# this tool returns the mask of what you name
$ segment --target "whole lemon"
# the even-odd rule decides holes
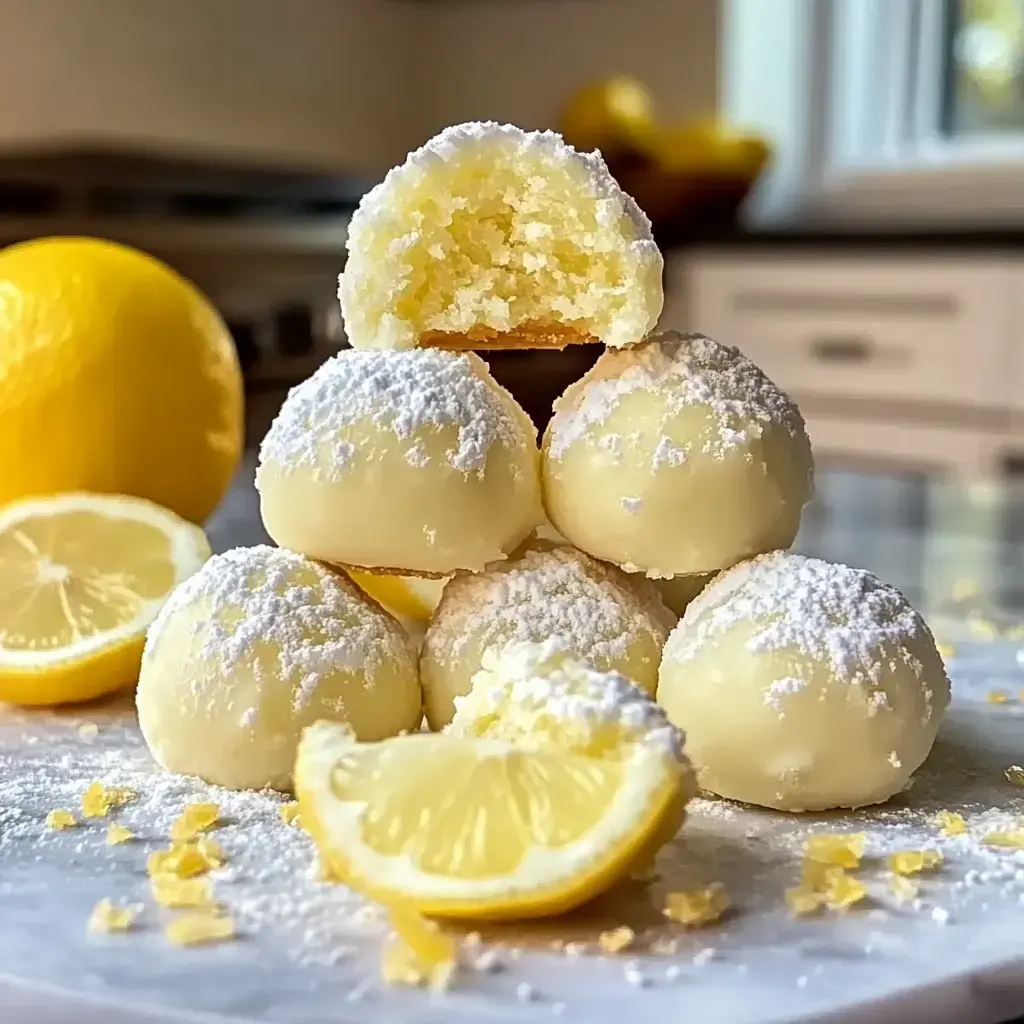
[[[561,114],[560,128],[567,142],[581,150],[601,149],[607,155],[624,149],[642,151],[654,131],[655,121],[653,96],[643,83],[629,76],[621,75],[587,84],[570,96]]]
[[[149,499],[194,522],[203,522],[224,495],[240,458],[244,434],[242,377],[232,339],[216,310],[197,288],[159,260],[125,246],[91,238],[48,238],[12,246],[0,254],[0,504],[29,494],[78,491],[121,493]]]

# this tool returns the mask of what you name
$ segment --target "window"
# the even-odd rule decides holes
[[[1009,216],[1024,222],[1024,0],[770,0],[724,0],[722,97],[727,117],[765,130],[779,145],[774,179],[764,191],[762,210],[767,216],[796,212],[839,221],[948,225],[952,222],[1004,224]]]

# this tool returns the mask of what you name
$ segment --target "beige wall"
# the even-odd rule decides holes
[[[0,0],[0,145],[83,136],[128,139],[205,153],[218,152],[375,172],[403,155],[415,130],[411,123],[411,48],[414,38],[406,4],[390,0]]]
[[[0,149],[90,138],[206,156],[221,155],[377,174],[443,125],[474,118],[509,120],[529,128],[554,126],[564,94],[586,80],[618,71],[634,73],[651,85],[665,119],[708,110],[716,101],[716,0],[467,0],[411,3],[400,0],[0,0]]]
[[[426,59],[428,69],[420,99],[425,135],[458,121],[488,118],[516,123],[525,128],[550,128],[556,125],[560,101],[569,91],[589,80],[617,72],[632,73],[647,83],[656,96],[659,113],[665,120],[714,111],[717,91],[717,0],[477,0],[473,2],[440,3],[436,8]]]

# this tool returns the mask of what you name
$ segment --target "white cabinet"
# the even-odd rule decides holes
[[[694,253],[674,261],[668,270],[665,326],[695,330],[739,346],[801,404],[819,459],[849,459],[951,473],[969,477],[996,474],[1006,453],[1024,451],[1024,351],[1024,273],[1024,263],[1007,258],[939,258],[926,256],[842,255],[803,252],[742,255]]]

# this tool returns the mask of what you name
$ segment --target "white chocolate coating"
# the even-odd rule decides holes
[[[688,750],[702,789],[728,798],[787,811],[812,811],[857,807],[883,802],[902,790],[929,752],[950,697],[948,678],[928,626],[900,593],[867,571],[778,551],[741,564],[721,574],[690,605],[665,646],[657,697],[673,721],[687,732]]]
[[[542,470],[546,511],[555,528],[577,546],[596,557],[653,577],[712,573],[764,551],[789,548],[798,533],[802,509],[813,493],[813,459],[802,417],[794,403],[739,351],[701,336],[666,332],[623,351],[605,351],[591,370],[559,398],[543,441]]]
[[[480,669],[485,653],[514,643],[543,642],[556,636],[570,656],[598,670],[618,672],[654,695],[661,650],[675,620],[648,581],[627,576],[612,566],[604,565],[570,546],[534,539],[508,559],[476,575],[458,574],[448,583],[424,637],[420,658],[426,716],[431,728],[440,729],[452,719],[455,697],[469,692],[474,674]]]
[[[154,758],[166,769],[234,789],[288,788],[301,729],[322,718],[347,723],[360,740],[378,740],[418,727],[421,719],[421,696],[414,656],[400,625],[342,574],[291,552],[260,545],[219,554],[173,593],[149,631],[136,695],[140,726]]]
[[[488,122],[463,124],[447,129],[413,153],[363,198],[348,227],[348,261],[338,285],[347,336],[355,347],[406,348],[425,343],[451,348],[522,345],[560,347],[569,342],[600,340],[614,347],[635,343],[653,328],[661,312],[663,262],[645,215],[617,184],[598,153],[579,154],[554,132],[532,132]]]
[[[478,356],[422,349],[405,351],[345,351],[324,365],[308,380],[292,390],[262,444],[257,479],[263,521],[270,536],[281,545],[325,561],[354,567],[443,576],[459,569],[477,571],[517,547],[542,519],[535,429],[519,405],[492,377]]]

